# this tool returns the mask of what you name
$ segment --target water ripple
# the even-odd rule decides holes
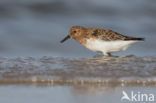
[[[156,85],[156,57],[138,57],[134,56],[118,57],[110,57],[98,56],[91,58],[73,59],[57,57],[59,58],[49,57],[45,57],[47,56],[40,58],[34,58],[30,57],[24,58],[0,58],[0,84],[11,84],[26,83],[31,84],[36,83],[41,84],[39,83],[50,84],[101,84],[105,84],[130,85]]]

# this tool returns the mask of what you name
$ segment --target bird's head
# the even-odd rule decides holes
[[[61,39],[61,43],[62,43],[70,38],[72,38],[76,39],[82,36],[85,31],[85,28],[81,26],[73,26],[69,31],[69,35],[67,35],[62,41]]]

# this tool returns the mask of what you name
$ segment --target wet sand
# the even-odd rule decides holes
[[[5,103],[15,103],[19,102],[26,103],[43,103],[41,102],[52,103],[50,102],[58,103],[62,102],[67,103],[96,103],[94,102],[103,103],[123,103],[121,102],[130,103],[127,100],[121,101],[121,97],[123,96],[122,92],[125,91],[129,96],[132,91],[137,94],[138,93],[147,93],[145,94],[151,93],[156,95],[156,57],[138,57],[134,56],[118,57],[110,57],[98,56],[91,58],[86,58],[76,59],[56,57],[49,57],[45,56],[40,58],[27,57],[23,58],[0,58],[0,98],[1,96],[0,102]]]

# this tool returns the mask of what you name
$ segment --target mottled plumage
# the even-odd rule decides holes
[[[138,38],[126,36],[120,34],[112,30],[105,30],[101,28],[87,28],[87,32],[89,32],[86,34],[93,36],[98,39],[100,39],[105,41],[109,41],[122,40],[126,40],[124,41],[129,40],[143,40],[143,38]]]
[[[125,50],[132,44],[139,41],[143,41],[145,39],[143,38],[138,38],[126,36],[120,34],[111,30],[107,30],[100,28],[87,28],[80,26],[74,26],[70,29],[69,34],[69,35],[64,38],[61,42],[62,43],[66,40],[70,38],[72,38],[74,39],[87,48],[93,51],[97,52],[101,52],[105,55],[110,55],[110,53]]]

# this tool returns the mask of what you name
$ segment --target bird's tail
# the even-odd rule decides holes
[[[134,40],[143,41],[145,41],[145,38],[134,38]]]
[[[141,41],[145,41],[145,38],[139,38],[132,37],[125,39],[128,40],[132,40]]]

